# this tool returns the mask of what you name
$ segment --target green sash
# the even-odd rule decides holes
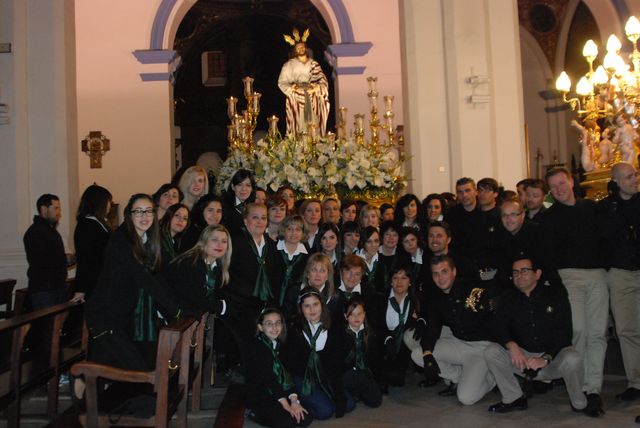
[[[265,266],[266,261],[265,258],[267,242],[262,249],[262,254],[258,253],[257,247],[253,238],[249,233],[246,228],[243,228],[244,233],[249,240],[250,247],[257,260],[258,266],[258,273],[256,279],[256,281],[252,295],[258,298],[264,302],[274,297],[273,296]]]
[[[156,322],[156,309],[152,297],[142,289],[138,289],[138,298],[134,314],[134,333],[133,340],[138,342],[145,341],[157,341]]]
[[[293,382],[289,373],[285,369],[280,361],[278,354],[280,344],[281,343],[277,342],[276,348],[274,348],[271,340],[262,332],[258,334],[258,339],[267,346],[270,350],[272,354],[273,360],[273,364],[272,369],[275,376],[279,384],[284,391],[290,390],[293,386]],[[274,391],[268,391],[273,395]]]
[[[318,326],[315,334],[311,335],[310,329],[307,322],[305,321],[305,326],[302,331],[306,332],[309,339],[310,352],[303,380],[302,389],[302,395],[308,396],[312,394],[316,384],[319,384],[322,389],[327,395],[328,397],[332,398],[333,394],[327,389],[322,381],[320,360],[316,350],[316,342],[322,331],[323,330],[322,325]]]
[[[366,365],[364,361],[364,329],[356,333],[350,328],[347,329],[349,335],[353,338],[354,344],[347,358],[348,364],[354,367],[359,370],[365,370],[367,369]]]
[[[302,257],[302,253],[296,254],[290,261],[288,256],[284,250],[282,250],[281,253],[283,259],[286,267],[285,276],[282,284],[279,299],[279,304],[281,308],[284,303],[284,299],[287,291],[289,287],[293,275],[293,271],[295,267]]]
[[[393,331],[394,335],[395,347],[396,354],[398,353],[402,344],[403,334],[409,306],[410,300],[409,296],[406,295],[404,301],[402,312],[394,296],[390,297],[389,300],[390,305],[399,316],[399,324]]]
[[[205,262],[206,268],[206,282],[205,286],[206,290],[206,296],[208,297],[214,292],[217,285],[217,280],[220,269],[217,263],[207,264]]]

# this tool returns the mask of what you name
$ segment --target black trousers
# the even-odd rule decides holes
[[[379,407],[382,402],[382,394],[378,385],[372,374],[366,370],[352,370],[354,369],[344,372],[343,379],[345,389],[353,395],[355,399],[362,401],[366,405],[370,407]]]
[[[287,412],[284,409],[280,403],[271,397],[253,401],[249,406],[256,416],[256,421],[269,427],[276,428],[306,427],[312,422],[313,418],[311,414],[306,414],[304,419],[297,423],[295,419]]]

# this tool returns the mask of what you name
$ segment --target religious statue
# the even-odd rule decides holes
[[[608,165],[614,161],[615,155],[612,142],[609,138],[609,134],[612,128],[607,128],[603,131],[601,139],[599,143],[599,155],[598,162],[601,168]]]
[[[301,38],[298,30],[294,28],[292,36],[284,35],[284,40],[293,47],[290,59],[283,65],[278,81],[278,86],[286,97],[286,114],[287,134],[298,135],[308,132],[308,126],[318,130],[322,137],[326,134],[326,125],[330,109],[328,89],[328,81],[319,64],[310,57],[310,52],[305,44],[309,34],[309,29],[305,30]]]
[[[638,132],[631,126],[623,115],[618,115],[616,118],[616,129],[614,133],[613,141],[617,146],[622,161],[627,162],[637,167],[637,154],[636,143],[640,140]]]
[[[572,120],[571,125],[580,131],[580,142],[582,147],[581,152],[581,164],[584,170],[588,172],[595,170],[593,147],[596,140],[594,137],[597,133],[599,136],[599,127],[594,120],[585,120],[585,127],[575,120]]]

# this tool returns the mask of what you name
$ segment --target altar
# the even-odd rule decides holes
[[[228,156],[218,173],[217,188],[218,194],[226,189],[234,173],[240,168],[253,171],[258,186],[273,193],[283,186],[292,187],[299,198],[321,198],[331,195],[341,199],[364,200],[372,204],[393,203],[407,183],[404,166],[403,137],[394,126],[393,96],[383,96],[382,121],[379,116],[377,77],[368,77],[369,124],[365,126],[365,115],[360,113],[354,115],[352,128],[348,124],[347,107],[341,106],[338,110],[337,130],[326,131],[327,114],[330,108],[326,94],[326,78],[306,56],[304,45],[308,31],[301,36],[294,28],[294,38],[285,34],[285,40],[294,47],[295,53],[312,71],[297,77],[301,82],[286,82],[292,60],[285,63],[278,84],[287,97],[287,130],[284,136],[278,130],[279,118],[273,115],[267,118],[268,131],[265,137],[255,138],[256,127],[259,121],[261,94],[253,89],[254,78],[248,76],[243,79],[243,89],[246,106],[239,114],[238,105],[239,99],[232,96],[227,99],[227,113],[229,120],[227,138],[229,143]]]

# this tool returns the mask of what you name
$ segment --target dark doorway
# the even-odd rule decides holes
[[[282,66],[287,59],[290,47],[283,39],[283,34],[291,34],[293,27],[297,27],[301,33],[308,27],[312,33],[306,43],[312,50],[314,59],[319,62],[329,81],[332,110],[328,122],[328,129],[333,129],[335,125],[332,70],[323,55],[331,40],[327,25],[318,11],[308,0],[250,0],[221,1],[199,0],[185,16],[178,29],[174,46],[181,58],[181,66],[176,70],[174,92],[175,125],[181,127],[182,166],[192,166],[203,152],[214,151],[226,159],[228,118],[226,99],[230,96],[239,97],[238,111],[245,109],[246,103],[243,94],[242,78],[249,76],[254,78],[254,90],[262,93],[260,114],[255,131],[267,129],[267,117],[275,113],[280,119],[280,133],[285,134],[285,98],[277,86],[277,80]],[[202,52],[217,51],[215,66],[224,71],[219,86],[204,86],[202,80]]]

